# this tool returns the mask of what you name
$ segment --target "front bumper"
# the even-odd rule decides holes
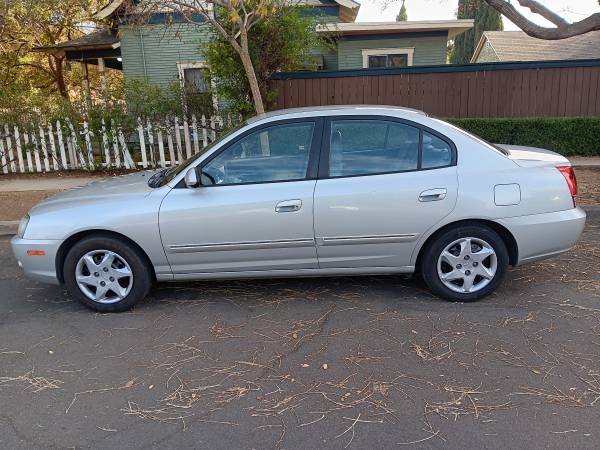
[[[18,265],[24,270],[25,275],[29,278],[42,282],[59,285],[60,283],[57,277],[56,264],[56,255],[62,241],[58,240],[33,240],[20,238],[16,236],[11,239],[11,244],[12,250],[17,260]],[[27,254],[27,250],[33,250],[45,253],[42,255],[31,256]]]
[[[574,208],[568,210],[501,219],[497,221],[507,228],[516,239],[519,253],[518,264],[536,261],[553,256],[566,251],[573,247],[579,238],[585,226],[586,214],[581,208]]]

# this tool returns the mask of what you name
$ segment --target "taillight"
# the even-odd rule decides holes
[[[575,174],[573,167],[569,166],[557,166],[557,168],[561,173],[564,177],[566,181],[570,191],[572,198],[574,207],[576,206],[577,186],[577,182]]]

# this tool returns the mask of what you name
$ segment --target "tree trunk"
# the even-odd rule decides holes
[[[63,66],[64,57],[53,55],[48,56],[51,71],[53,72],[56,85],[61,96],[67,100],[69,100],[69,95],[64,75],[64,64]]]
[[[263,101],[255,71],[250,55],[248,42],[247,31],[243,30],[240,35],[241,39],[241,51],[238,52],[244,68],[250,87],[256,112],[257,114],[261,114],[265,112]]]

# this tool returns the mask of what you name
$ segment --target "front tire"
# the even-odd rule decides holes
[[[144,256],[128,242],[109,236],[91,236],[78,241],[67,253],[63,267],[66,286],[70,293],[87,307],[99,312],[120,312],[128,310],[137,302],[146,296],[152,284],[152,277]]]
[[[443,232],[428,245],[424,252],[422,260],[422,274],[427,284],[435,295],[450,301],[470,302],[478,300],[488,295],[496,289],[505,277],[509,261],[508,251],[502,238],[492,229],[484,225],[459,225]]]

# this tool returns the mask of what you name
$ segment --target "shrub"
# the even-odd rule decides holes
[[[600,117],[555,117],[549,118],[470,118],[448,119],[449,122],[470,132],[490,142],[501,144],[523,145],[548,149],[566,156],[580,155],[585,156],[600,156]]]

